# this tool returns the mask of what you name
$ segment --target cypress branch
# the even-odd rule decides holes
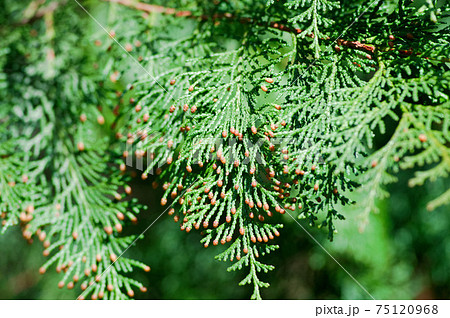
[[[252,298],[261,299],[261,289],[270,285],[260,280],[260,273],[274,270],[274,266],[264,263],[264,256],[278,249],[276,242],[288,213],[309,225],[323,228],[332,241],[347,206],[354,203],[349,193],[355,190],[365,193],[355,205],[361,210],[361,228],[367,225],[368,214],[375,210],[377,201],[389,197],[386,185],[396,182],[399,170],[414,169],[417,173],[409,182],[410,187],[448,178],[450,164],[449,127],[450,39],[448,29],[449,4],[419,8],[413,3],[381,3],[369,7],[370,1],[344,2],[327,0],[239,1],[193,1],[186,4],[175,1],[151,4],[128,0],[106,0],[97,5],[108,15],[103,21],[110,34],[92,28],[89,19],[72,1],[34,2],[28,7],[7,1],[0,17],[4,21],[15,21],[20,7],[21,27],[8,23],[1,31],[6,45],[0,51],[0,203],[3,231],[14,225],[21,226],[26,240],[36,237],[44,243],[44,254],[50,258],[40,269],[41,274],[53,266],[62,276],[59,287],[81,287],[82,297],[117,299],[133,297],[135,289],[147,290],[129,274],[135,269],[150,270],[146,264],[120,256],[137,237],[121,235],[123,227],[137,221],[137,213],[145,208],[135,200],[124,200],[131,195],[129,164],[133,162],[144,180],[155,173],[155,187],[161,185],[164,191],[161,202],[184,232],[202,229],[204,246],[227,245],[217,260],[234,262],[228,269],[248,271],[239,285],[253,284]],[[426,206],[430,210],[449,203],[449,192],[445,189]],[[111,34],[151,75],[137,73],[133,60],[110,38]]]

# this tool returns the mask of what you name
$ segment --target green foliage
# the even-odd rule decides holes
[[[268,242],[278,236],[286,218],[297,216],[309,225],[327,228],[330,240],[336,231],[334,221],[344,219],[341,207],[350,203],[349,192],[356,188],[364,193],[357,202],[363,212],[361,225],[367,224],[368,214],[376,208],[377,200],[389,196],[384,186],[395,181],[400,169],[417,169],[410,186],[447,179],[450,168],[449,100],[450,70],[449,4],[444,1],[417,1],[407,4],[401,1],[358,1],[299,0],[271,1],[244,0],[240,1],[163,1],[169,10],[130,1],[81,2],[108,29],[108,33],[73,1],[30,1],[27,5],[9,1],[3,2],[1,34],[4,48],[0,52],[0,140],[0,204],[4,228],[21,223],[25,239],[35,235],[44,241],[44,255],[52,255],[40,272],[53,265],[65,272],[60,287],[86,277],[81,286],[95,298],[125,298],[134,294],[131,287],[146,288],[125,274],[136,268],[149,269],[145,264],[120,256],[137,237],[119,235],[126,220],[136,221],[136,214],[144,208],[134,200],[124,200],[131,190],[122,157],[128,162],[144,160],[143,180],[155,172],[165,191],[160,204],[170,204],[168,211],[186,232],[204,227],[203,246],[228,244],[217,260],[234,262],[228,270],[249,269],[249,274],[239,283],[254,285],[253,299],[261,299],[260,288],[269,286],[259,278],[260,273],[275,269],[259,260],[279,247]],[[429,210],[449,203],[450,191],[445,190],[426,205]]]

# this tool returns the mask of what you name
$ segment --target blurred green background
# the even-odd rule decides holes
[[[450,296],[450,240],[449,236],[450,218],[444,207],[429,213],[425,208],[427,200],[437,191],[448,184],[429,184],[419,188],[407,188],[407,180],[412,176],[404,171],[398,184],[391,187],[391,198],[379,203],[380,213],[370,215],[370,222],[361,234],[358,230],[360,212],[349,208],[342,211],[348,219],[337,223],[338,232],[333,242],[326,241],[327,233],[300,223],[377,299],[444,299]],[[251,293],[250,286],[238,287],[238,282],[245,276],[243,272],[226,272],[227,264],[214,260],[222,246],[205,248],[199,243],[200,233],[183,233],[166,213],[146,232],[145,237],[127,251],[129,255],[149,264],[152,268],[150,273],[138,272],[132,274],[148,286],[147,294],[137,293],[137,299],[247,299]],[[290,217],[285,215],[285,227],[277,240],[281,248],[268,257],[268,261],[277,268],[263,278],[271,283],[271,288],[263,290],[263,298],[268,299],[369,299],[369,297]],[[22,237],[17,227],[0,236],[0,299],[75,299],[80,292],[79,287],[72,290],[56,288],[61,275],[51,270],[42,276],[37,272],[44,259],[41,243],[37,240],[30,245]],[[160,192],[152,189],[150,181],[134,181],[134,195],[149,206],[148,211],[142,211],[138,225],[131,225],[129,230],[136,233],[143,230],[164,211],[158,204]]]

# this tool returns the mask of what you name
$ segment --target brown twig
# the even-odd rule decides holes
[[[351,48],[358,49],[366,51],[373,53],[375,51],[375,47],[368,45],[362,43],[358,41],[349,41],[341,39],[337,39],[337,44]]]
[[[160,13],[180,17],[197,18],[203,20],[213,19],[212,20],[222,19],[235,20],[245,24],[255,23],[261,26],[266,26],[286,32],[297,34],[302,33],[302,30],[298,28],[291,28],[277,22],[271,22],[267,24],[256,22],[251,18],[242,17],[238,18],[230,13],[216,14],[209,16],[206,15],[196,16],[190,11],[184,11],[157,5],[148,4],[132,0],[104,0],[102,1],[116,3],[148,13]],[[340,39],[338,41],[338,45],[346,46],[352,48],[372,53],[374,52],[375,48],[371,46],[363,44],[358,41],[348,41]],[[306,36],[313,38],[314,34],[312,33]]]
[[[161,13],[170,15],[174,15],[180,17],[189,17],[193,16],[192,11],[183,11],[172,8],[170,8],[159,5],[148,4],[137,1],[131,0],[102,0],[108,2],[117,3],[129,7],[145,12],[150,13]]]
[[[185,17],[204,20],[212,20],[223,19],[234,20],[238,21],[243,24],[255,23],[262,26],[266,26],[280,30],[297,34],[301,34],[302,30],[297,28],[293,29],[276,22],[272,22],[268,24],[258,23],[251,18],[245,17],[237,17],[229,13],[217,13],[213,15],[209,16],[205,15],[195,16],[192,11],[179,10],[158,5],[154,5],[143,3],[138,1],[130,0],[103,0],[103,1],[115,3],[119,4],[139,10],[148,13],[160,13],[164,14],[173,15],[177,17]],[[313,37],[310,33],[308,36]]]

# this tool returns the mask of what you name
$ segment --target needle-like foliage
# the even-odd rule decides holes
[[[59,285],[72,288],[79,279],[94,298],[118,298],[133,297],[133,287],[146,288],[125,274],[136,267],[149,270],[145,264],[120,256],[136,237],[119,235],[127,220],[135,221],[141,205],[124,197],[131,192],[125,172],[127,164],[139,169],[143,180],[155,173],[165,192],[160,202],[185,232],[202,229],[204,246],[225,245],[217,260],[234,262],[228,270],[246,269],[248,273],[240,284],[253,284],[252,298],[261,299],[260,288],[270,286],[259,277],[275,268],[263,262],[263,256],[279,248],[272,240],[279,236],[285,219],[300,218],[300,224],[327,228],[329,240],[336,232],[335,220],[343,220],[342,207],[351,203],[350,192],[357,189],[363,193],[356,204],[361,210],[362,228],[378,200],[388,197],[385,186],[396,181],[396,173],[401,169],[417,169],[408,186],[418,186],[437,179],[448,180],[450,165],[450,59],[450,5],[445,1],[391,1],[273,0],[159,1],[151,4],[129,0],[108,0],[101,2],[29,1],[27,6],[8,0],[3,5],[1,35],[5,43],[0,52],[0,140],[0,204],[4,228],[20,223],[27,240],[35,235],[44,242],[44,255],[51,255],[41,272],[54,264],[65,273]],[[450,190],[446,189],[426,206],[431,211],[450,202]]]

